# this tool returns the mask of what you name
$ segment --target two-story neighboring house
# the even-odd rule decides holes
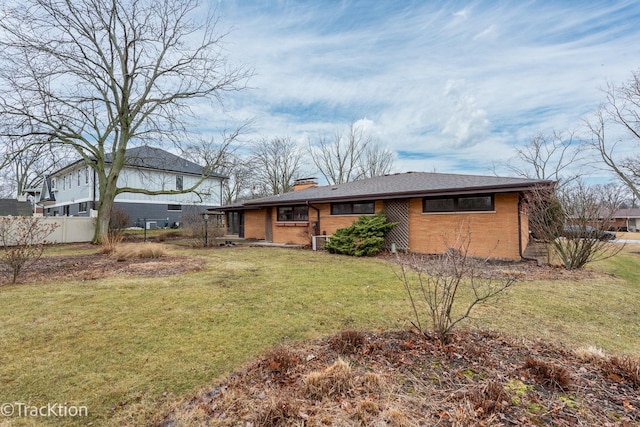
[[[144,220],[153,221],[160,227],[173,226],[180,221],[180,217],[189,210],[203,211],[222,205],[222,184],[225,176],[210,173],[197,189],[197,193],[172,194],[168,195],[148,195],[136,193],[123,193],[116,196],[114,205],[123,208],[129,216],[130,226],[141,226]],[[183,190],[192,187],[202,176],[204,167],[161,149],[147,146],[142,146],[126,150],[126,161],[118,180],[118,187],[140,188],[155,191]],[[44,216],[90,216],[92,211],[96,210],[99,199],[98,181],[95,173],[85,160],[79,160],[53,173],[45,179],[39,203],[44,209]],[[111,156],[107,156],[108,164]]]

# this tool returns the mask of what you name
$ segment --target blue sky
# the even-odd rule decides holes
[[[513,146],[524,144],[533,134],[555,130],[583,131],[583,120],[605,99],[602,91],[607,81],[624,82],[640,64],[640,1],[477,1],[280,1],[218,0],[222,27],[232,27],[225,46],[231,59],[251,65],[256,73],[249,83],[252,89],[227,98],[225,106],[234,117],[254,117],[252,137],[290,136],[304,145],[321,135],[330,136],[357,120],[396,154],[395,171],[417,170],[459,173],[491,173],[493,163],[506,161],[514,155]]]

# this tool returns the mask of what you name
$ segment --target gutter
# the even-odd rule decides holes
[[[363,201],[386,200],[412,198],[435,197],[461,195],[492,194],[515,192],[520,192],[531,188],[532,186],[528,184],[517,185],[509,184],[499,186],[483,187],[469,187],[453,189],[441,189],[417,191],[392,192],[359,194],[355,194],[335,196],[324,194],[311,200],[314,203],[329,203],[343,201]],[[267,196],[268,200],[262,201],[258,200],[254,201],[249,200],[243,204],[247,207],[262,207],[299,204],[309,204],[309,199],[305,200],[302,195],[300,198],[292,197],[284,197],[280,199],[276,196]],[[286,195],[294,194],[295,192],[283,193]]]
[[[316,210],[317,216],[316,226],[314,229],[315,235],[319,235],[320,233],[320,210],[314,206],[309,203],[309,201],[306,201],[306,205],[311,208],[315,210]]]
[[[518,193],[518,203],[517,207],[518,211],[518,231],[519,253],[522,260],[529,261],[535,261],[540,267],[540,262],[538,259],[526,257],[524,254],[524,250],[527,248],[523,248],[522,233],[522,212],[523,200],[522,193]]]
[[[96,201],[96,180],[97,176],[96,172],[94,168],[90,168],[92,169],[93,176],[92,191],[92,206],[94,210],[97,210]]]

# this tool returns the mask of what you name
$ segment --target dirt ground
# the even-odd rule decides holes
[[[151,258],[128,257],[123,259],[111,254],[96,253],[92,254],[57,256],[44,256],[35,263],[27,267],[19,276],[17,283],[31,283],[36,282],[43,283],[54,282],[62,280],[93,280],[120,275],[151,277],[159,277],[180,274],[189,271],[201,270],[207,262],[203,259],[194,257],[167,255],[157,259]],[[0,278],[0,285],[10,283],[10,278],[5,273]]]

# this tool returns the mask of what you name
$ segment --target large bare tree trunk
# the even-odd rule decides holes
[[[168,142],[178,145],[189,139],[186,123],[197,114],[192,101],[221,104],[225,92],[243,90],[251,73],[245,66],[233,67],[225,56],[222,41],[226,34],[217,29],[218,18],[213,8],[205,14],[199,0],[23,0],[19,2],[4,2],[0,7],[0,88],[2,92],[0,99],[0,136],[38,139],[49,144],[60,144],[71,148],[95,170],[99,178],[100,200],[95,236],[96,241],[106,235],[111,208],[115,197],[124,192],[154,195],[178,193],[118,186],[117,178],[125,164],[125,150],[130,146],[143,144],[151,140]],[[206,166],[199,182],[179,193],[195,192],[213,168]]]

